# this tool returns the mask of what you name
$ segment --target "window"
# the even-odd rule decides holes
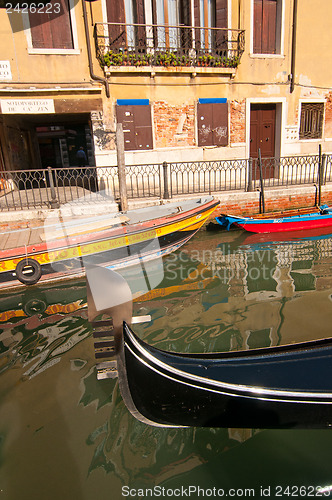
[[[117,122],[123,124],[124,140],[124,146],[126,151],[135,150],[144,150],[153,149],[152,129],[151,112],[151,107],[148,100],[117,100],[116,112]]]
[[[181,27],[181,29],[177,28],[178,26],[191,26],[191,3],[187,0],[153,0],[153,23],[159,25],[154,31],[155,47],[163,49],[168,48],[175,49],[182,47],[189,47],[191,44],[191,30]],[[160,25],[171,26],[168,28],[160,27]]]
[[[196,37],[196,49],[227,49],[227,36],[225,32],[221,30],[213,30],[208,28],[227,28],[228,23],[227,20],[227,0],[194,0],[194,7],[195,27],[200,26],[202,30],[196,30],[195,39]]]
[[[281,0],[253,0],[254,4],[253,45],[253,53],[258,54],[276,54],[280,53],[280,43],[281,21]]]
[[[109,23],[119,23],[109,25],[109,34],[111,46],[115,48],[123,47],[127,47],[131,50],[145,51],[146,39],[145,26],[132,26],[135,24],[144,25],[145,21],[144,0],[107,0],[106,4],[107,8],[107,18]]]
[[[300,124],[299,139],[317,139],[322,138],[322,133],[324,110],[324,103],[301,103],[301,111]]]
[[[226,100],[217,98],[215,99],[200,99],[197,106],[197,117],[198,139],[198,146],[210,146],[214,145],[219,146],[226,146],[228,143],[228,106]]]
[[[32,43],[32,47],[35,49],[73,49],[74,47],[70,11],[69,0],[50,0],[49,4],[52,5],[51,13],[46,13],[46,8],[41,12],[29,13],[29,18]]]

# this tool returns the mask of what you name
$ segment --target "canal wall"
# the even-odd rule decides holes
[[[115,205],[103,202],[89,203],[75,203],[68,204],[60,209],[34,209],[4,212],[0,213],[0,232],[28,227],[35,227],[41,224],[52,215],[56,217],[63,216],[75,218],[103,215],[108,211],[113,213],[116,209]],[[318,195],[315,185],[279,187],[265,189],[265,211],[270,212],[296,208],[311,207],[317,203]],[[225,191],[212,194],[221,204],[214,213],[210,220],[219,215],[225,213],[236,215],[249,215],[259,213],[260,203],[260,191],[248,192]],[[155,198],[128,200],[129,209],[139,208],[175,202],[180,203],[185,200],[208,196],[207,194],[198,193],[184,196],[174,197],[168,201]],[[332,183],[322,186],[321,204],[332,205]]]
[[[315,206],[318,202],[318,191],[315,185],[309,185],[307,186],[293,186],[278,188],[270,188],[264,191],[265,205],[265,211],[270,212],[309,207]],[[236,215],[252,215],[260,212],[260,191],[242,193],[238,192],[218,193],[215,195],[220,201],[220,205],[214,215],[226,213]],[[332,184],[322,186],[321,197],[321,204],[332,205]]]

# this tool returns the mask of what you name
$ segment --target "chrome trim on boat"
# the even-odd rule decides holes
[[[223,392],[207,387],[203,388],[212,392],[224,394],[230,396],[252,398],[271,401],[318,404],[331,404],[332,393],[316,393],[301,391],[290,391],[274,389],[266,389],[262,387],[244,385],[221,382],[188,373],[170,366],[163,362],[155,358],[139,344],[127,327],[127,334],[137,350],[147,359],[158,367],[176,375],[186,378],[194,382],[198,382],[211,385],[225,390],[241,392],[238,394],[233,394],[230,392]],[[171,376],[159,371],[158,369],[150,365],[136,354],[127,344],[126,347],[139,361],[147,366],[152,370],[171,380],[175,380],[180,383],[185,384],[188,382],[175,379]],[[307,398],[303,401],[290,398],[302,398]],[[200,389],[203,387],[193,384],[189,384]],[[287,396],[289,399],[280,399],[278,396],[286,398]],[[308,398],[318,398],[313,400],[308,400]],[[323,401],[328,398],[330,401]]]

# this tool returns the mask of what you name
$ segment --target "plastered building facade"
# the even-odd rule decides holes
[[[77,165],[76,151],[83,146],[90,166],[116,166],[115,132],[117,123],[123,123],[127,164],[160,163],[164,161],[186,161],[240,159],[258,156],[258,147],[265,157],[317,154],[320,143],[324,152],[330,152],[332,145],[332,82],[330,18],[332,3],[316,0],[314,12],[311,0],[118,0],[99,0],[95,2],[54,0],[38,12],[30,5],[26,10],[14,3],[0,9],[0,169],[8,170],[73,167]]]

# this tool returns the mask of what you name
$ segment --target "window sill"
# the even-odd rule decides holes
[[[251,58],[256,59],[285,59],[285,55],[281,54],[258,54],[253,53],[249,54]]]
[[[303,139],[299,138],[299,142],[303,143],[304,142],[314,142],[318,143],[324,140],[323,138],[305,138]]]
[[[191,67],[181,66],[174,67],[144,66],[137,67],[133,66],[112,66],[108,67],[104,67],[105,76],[108,77],[113,76],[118,73],[144,73],[149,74],[153,79],[156,75],[171,74],[176,74],[180,75],[187,74],[191,74],[192,78],[198,75],[224,74],[230,77],[234,77],[236,73],[236,68],[197,67],[195,66]]]
[[[81,53],[80,49],[56,49],[36,48],[28,48],[28,54],[35,55],[80,55]]]

